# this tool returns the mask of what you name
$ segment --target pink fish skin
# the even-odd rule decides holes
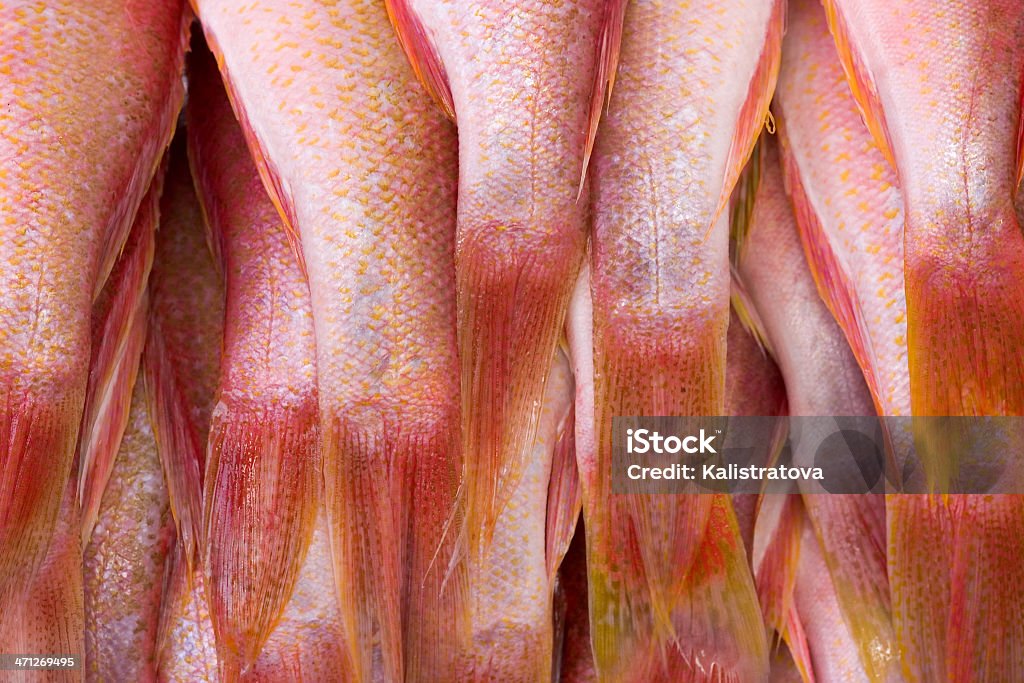
[[[463,451],[466,462],[466,512],[472,553],[482,553],[528,462],[537,428],[544,384],[585,247],[589,204],[578,200],[590,113],[587,98],[596,77],[597,41],[606,14],[603,0],[529,0],[513,3],[500,0],[388,0],[388,5],[404,45],[419,73],[457,121],[459,129],[458,233],[455,253],[462,388]]]
[[[729,314],[728,216],[723,210],[764,122],[777,71],[785,4],[768,0],[737,0],[707,3],[641,2],[626,4],[614,88],[597,135],[590,166],[594,220],[590,274],[591,331],[580,331],[573,349],[579,381],[593,397],[593,406],[577,405],[577,442],[587,526],[592,632],[600,680],[698,680],[711,675],[759,682],[768,676],[768,654],[746,556],[729,500],[712,497],[609,496],[612,418],[617,415],[721,415],[725,413],[726,340]],[[699,556],[710,552],[717,562]]]
[[[905,248],[904,253],[908,318],[908,351],[913,412],[918,415],[1024,414],[1024,360],[1016,350],[1024,343],[1024,240],[1012,206],[1012,196],[1019,177],[1020,162],[1016,142],[1020,125],[1022,80],[1024,76],[1024,6],[1014,0],[967,0],[946,5],[919,0],[906,2],[826,0],[829,19],[849,81],[870,129],[897,170],[906,209]]]
[[[322,488],[313,318],[308,285],[275,207],[267,196],[240,127],[233,114],[214,59],[204,45],[197,44],[188,58],[190,97],[187,120],[190,159],[211,240],[225,278],[226,316],[220,379],[208,443],[204,501],[204,570],[221,660],[232,678],[253,664],[292,593],[312,535]]]
[[[301,247],[313,303],[326,502],[331,526],[337,590],[356,680],[370,681],[375,638],[380,644],[382,667],[388,680],[455,680],[460,643],[468,636],[469,605],[464,596],[466,571],[459,546],[463,527],[456,500],[462,466],[459,444],[460,406],[456,326],[454,266],[457,168],[455,130],[422,89],[396,41],[383,3],[374,1],[196,0],[197,9],[268,189]]]
[[[825,13],[814,0],[796,0],[790,3],[789,22],[776,99],[785,182],[794,204],[802,242],[821,295],[845,334],[864,373],[879,415],[909,415],[911,410],[907,345],[906,300],[904,294],[903,202],[896,176],[862,121],[844,76],[834,43],[828,31]]]
[[[71,466],[87,381],[91,303],[115,260],[170,135],[183,98],[181,78],[188,24],[182,0],[154,3],[120,0],[90,2],[17,0],[0,4],[0,97],[5,104],[0,112],[0,262],[0,291],[5,292],[0,314],[0,569],[0,606],[13,588],[27,580],[46,552]]]
[[[85,679],[92,681],[156,681],[156,644],[165,562],[174,539],[174,528],[165,484],[141,380],[136,380],[127,425],[111,468],[92,534],[84,554],[85,624]]]
[[[770,137],[764,141],[764,170],[754,206],[749,232],[738,265],[739,275],[764,326],[764,333],[775,353],[786,384],[790,414],[799,416],[828,415],[874,415],[874,406],[863,375],[846,338],[822,300],[807,263],[792,207],[784,190],[777,145]],[[821,540],[848,621],[861,650],[864,666],[874,681],[886,681],[899,667],[891,620],[884,548],[886,536],[884,501],[881,496],[805,495],[807,513]]]

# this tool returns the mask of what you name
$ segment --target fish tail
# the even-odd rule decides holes
[[[44,559],[58,520],[64,483],[69,477],[81,414],[83,390],[77,387],[57,399],[35,395],[29,391],[7,390],[0,398],[0,612],[20,591],[25,589]]]
[[[492,225],[487,230],[471,231],[460,246],[457,277],[463,412],[463,450],[466,460],[466,509],[470,551],[476,556],[489,543],[501,512],[521,478],[525,460],[532,449],[540,416],[539,406],[583,250],[577,235],[538,247],[530,237],[517,242],[505,242],[503,234],[517,232],[515,227]]]
[[[324,484],[331,528],[337,590],[356,679],[370,682],[376,633],[387,680],[405,680],[408,674],[428,679],[434,674],[429,668],[451,669],[457,649],[451,649],[451,638],[460,636],[465,585],[461,568],[450,553],[457,547],[459,527],[451,522],[458,470],[452,467],[451,454],[457,452],[457,419],[451,414],[431,420],[395,420],[381,416],[371,420],[335,419],[324,433]],[[411,611],[403,629],[403,604]],[[411,653],[403,646],[407,637],[412,646]],[[405,665],[409,655],[411,668]]]
[[[1024,341],[1024,237],[1008,200],[992,211],[943,218],[940,213],[908,214],[905,262],[908,323],[908,349],[912,407],[914,415],[1024,415],[1024,356],[1019,351]],[[952,247],[935,244],[940,240],[960,242]]]
[[[212,622],[222,664],[244,672],[257,658],[291,596],[312,537],[320,496],[320,462],[317,406],[315,400],[308,405],[289,406],[274,404],[238,410],[222,406],[213,414],[207,459],[204,536],[206,583]]]

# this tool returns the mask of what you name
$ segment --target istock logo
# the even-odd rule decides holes
[[[659,432],[645,429],[627,429],[627,453],[632,454],[675,454],[682,452],[689,454],[695,454],[718,453],[712,445],[715,435],[707,435],[704,429],[700,430],[699,435],[692,435],[681,438],[674,435],[663,437]]]

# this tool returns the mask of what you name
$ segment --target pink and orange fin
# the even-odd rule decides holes
[[[579,476],[576,463],[575,442],[575,414],[572,406],[562,425],[558,428],[559,436],[554,448],[548,492],[546,527],[546,561],[550,580],[553,585],[560,565],[573,539],[582,504]]]
[[[81,525],[76,497],[76,484],[73,476],[65,489],[56,529],[48,545],[46,555],[34,577],[20,593],[0,609],[0,654],[78,654],[84,653],[85,625],[83,591],[82,550],[80,534]],[[45,680],[71,683],[81,680],[81,669],[64,671],[52,670],[45,673]],[[14,683],[32,683],[42,679],[39,671],[7,671],[4,680]]]
[[[425,27],[412,7],[410,0],[385,0],[385,6],[400,43],[418,79],[448,118],[454,121],[456,117],[454,102],[444,65]]]
[[[823,0],[829,27],[836,44],[837,50],[852,93],[866,125],[880,150],[891,166],[895,167],[894,154],[878,92],[874,80],[851,38],[848,27],[837,0]]]
[[[582,194],[587,170],[595,142],[602,112],[606,102],[610,101],[617,71],[627,0],[606,0],[603,9],[604,15],[601,22],[600,32],[598,37],[595,82],[590,96],[589,119],[580,180],[578,199]]]
[[[707,228],[708,235],[716,224],[722,212],[729,204],[733,191],[745,169],[769,115],[769,107],[779,73],[783,35],[785,27],[786,2],[774,0],[772,13],[768,21],[764,45],[755,71],[748,87],[747,98],[739,112],[735,131],[730,145],[722,187],[717,207]]]

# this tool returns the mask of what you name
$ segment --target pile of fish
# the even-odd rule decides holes
[[[0,0],[0,654],[79,655],[77,670],[2,671],[3,680],[662,682],[1024,682],[1024,498],[1012,495],[622,494],[611,486],[615,416],[1024,415],[1024,196],[1014,209],[1024,165],[1024,3],[1014,0],[368,0]]]

